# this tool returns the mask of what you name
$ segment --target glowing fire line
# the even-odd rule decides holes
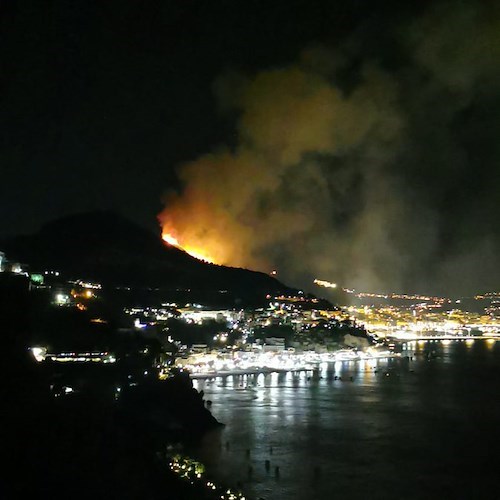
[[[180,245],[177,239],[178,238],[176,238],[169,234],[163,234],[161,238],[171,246],[180,247]]]
[[[214,263],[213,259],[201,251],[193,248],[189,246],[183,246],[176,237],[168,233],[163,233],[162,238],[166,243],[170,245],[178,248],[184,251],[193,257],[199,260],[210,263]]]
[[[317,285],[326,288],[336,288],[337,286],[337,284],[336,283],[332,283],[328,281],[325,280],[315,279],[313,283]]]

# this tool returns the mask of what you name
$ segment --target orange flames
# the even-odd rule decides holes
[[[163,233],[162,238],[168,245],[174,246],[184,251],[193,257],[199,260],[210,263],[215,263],[214,259],[209,255],[202,249],[195,247],[187,245],[182,245],[177,238],[170,233]]]
[[[162,236],[162,239],[167,243],[172,246],[178,247],[181,248],[177,238],[176,238],[170,234],[166,233],[165,232]]]

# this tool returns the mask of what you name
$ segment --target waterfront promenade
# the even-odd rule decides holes
[[[314,372],[319,371],[322,365],[330,363],[363,361],[401,357],[402,353],[396,353],[389,350],[385,350],[374,354],[363,351],[346,351],[335,353],[321,353],[293,354],[287,353],[270,356],[266,354],[249,356],[247,360],[244,354],[237,359],[226,359],[210,365],[203,362],[182,366],[189,371],[192,379],[206,379],[219,377],[281,373],[287,373]]]
[[[390,349],[370,348],[363,350],[340,350],[335,352],[323,353],[308,352],[304,353],[292,353],[288,352],[276,353],[256,353],[238,352],[207,363],[204,356],[200,356],[199,362],[180,366],[189,371],[192,379],[205,379],[230,376],[253,375],[277,373],[312,372],[318,371],[323,364],[342,362],[352,362],[407,357],[412,350],[409,345],[413,342],[442,341],[446,342],[457,341],[472,342],[476,340],[483,340],[493,343],[500,340],[500,336],[491,335],[475,336],[461,336],[445,334],[421,335],[408,337],[392,336],[386,339],[393,339],[404,346],[401,353]]]

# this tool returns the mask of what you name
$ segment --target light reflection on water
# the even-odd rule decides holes
[[[197,455],[215,477],[231,485],[241,484],[249,497],[270,499],[379,498],[416,498],[442,496],[460,498],[479,498],[491,487],[499,487],[496,472],[496,448],[500,443],[500,403],[495,396],[500,386],[500,344],[478,340],[473,343],[463,341],[412,343],[414,350],[406,352],[412,359],[369,360],[322,365],[320,373],[314,377],[310,372],[239,376],[195,382],[195,387],[205,392],[205,399],[212,401],[211,411],[227,428],[208,437]]]

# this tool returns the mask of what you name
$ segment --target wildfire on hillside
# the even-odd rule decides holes
[[[207,253],[204,249],[187,245],[182,245],[176,237],[169,233],[163,233],[162,238],[166,243],[170,245],[178,248],[184,251],[193,257],[199,260],[209,263],[215,263],[214,259]]]
[[[337,284],[325,280],[315,279],[314,280],[314,284],[326,288],[336,288],[337,286]]]

